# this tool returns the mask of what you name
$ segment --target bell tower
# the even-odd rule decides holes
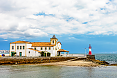
[[[50,38],[50,41],[52,45],[56,45],[58,40],[55,36],[54,34],[52,38]]]

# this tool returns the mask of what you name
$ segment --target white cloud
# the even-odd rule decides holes
[[[7,40],[2,40],[5,41],[9,41]]]
[[[60,34],[58,35],[65,34],[89,34],[98,35],[102,34],[104,35],[117,34],[117,28],[116,24],[117,16],[117,1],[113,0],[114,1],[104,0],[61,0],[63,1],[57,0],[16,0],[1,0],[0,3],[0,37],[3,38],[18,38],[22,37],[27,38],[43,36],[46,36],[52,34]],[[45,13],[41,15],[35,15],[40,13]],[[85,22],[87,22],[86,24],[82,24]]]
[[[74,40],[83,41],[85,40],[74,38],[76,37],[68,37],[68,39]]]

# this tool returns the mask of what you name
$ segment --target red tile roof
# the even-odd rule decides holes
[[[60,43],[61,45],[61,42],[57,42],[57,44]]]
[[[52,47],[56,45],[51,45],[51,42],[32,42],[32,47]]]
[[[59,49],[58,52],[70,52],[63,49]]]
[[[13,43],[31,43],[27,41],[16,41],[14,42],[10,42]]]
[[[22,41],[16,41],[14,42],[10,42],[13,43],[27,43],[32,44],[32,47],[52,47],[56,45],[51,45],[51,42],[34,42]]]

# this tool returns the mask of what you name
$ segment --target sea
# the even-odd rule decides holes
[[[72,66],[47,66],[31,65],[0,65],[0,78],[117,78],[117,66],[106,66],[92,67],[88,67]],[[107,61],[110,63],[115,64],[117,64],[117,54],[96,54],[96,59],[100,60]]]
[[[98,60],[103,61],[105,61],[111,64],[117,64],[117,54],[95,54],[95,58]]]

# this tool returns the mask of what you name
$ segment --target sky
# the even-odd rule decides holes
[[[62,49],[64,49],[70,51],[70,53],[85,53],[85,47],[88,54],[88,48],[90,43],[92,47],[92,53],[95,54],[99,53],[97,54],[105,53],[103,54],[112,53],[117,53],[117,0],[0,0],[0,50],[9,50],[9,43],[12,42],[20,40],[28,41],[33,42],[49,42],[51,37],[55,35],[62,44]]]

